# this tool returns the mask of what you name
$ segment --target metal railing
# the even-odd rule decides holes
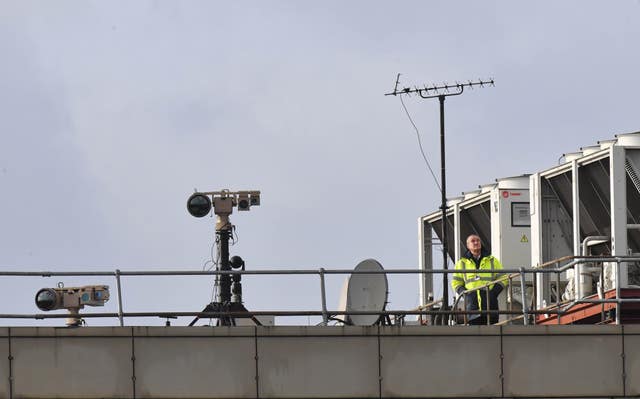
[[[512,299],[509,305],[513,302],[512,288],[516,279],[520,287],[522,298],[521,303],[523,309],[519,312],[494,310],[470,311],[457,311],[460,300],[466,300],[466,294],[475,293],[479,291],[484,294],[486,292],[488,302],[488,288],[492,285],[504,281],[504,277],[489,282],[479,287],[462,292],[455,300],[449,321],[451,325],[453,315],[461,315],[465,317],[472,314],[486,315],[488,325],[490,314],[515,314],[519,313],[517,319],[522,318],[525,325],[536,322],[535,315],[544,315],[555,314],[559,325],[562,316],[569,313],[572,308],[579,304],[601,304],[616,303],[615,320],[616,324],[620,324],[620,305],[624,303],[640,303],[640,298],[621,298],[619,280],[621,263],[636,262],[640,261],[640,257],[632,256],[605,257],[599,256],[567,256],[543,264],[537,267],[527,269],[523,267],[519,268],[517,272],[505,269],[501,271],[507,274],[506,278],[508,282],[507,289]],[[561,282],[561,274],[573,268],[577,275],[579,266],[588,262],[593,267],[599,267],[601,270],[599,276],[602,287],[605,263],[616,263],[615,295],[613,299],[602,298],[592,299],[585,297],[578,297],[568,301],[561,301],[562,294],[560,290]],[[537,287],[535,275],[540,274],[555,274],[556,290],[556,301],[554,305],[543,308],[537,302],[536,290],[541,288]],[[533,281],[532,309],[527,308],[529,303],[526,294],[526,274],[533,274]],[[575,292],[576,297],[581,291],[576,285]],[[514,319],[507,319],[506,322],[512,321]],[[568,263],[561,266],[561,264],[568,261]],[[592,264],[596,261],[600,264]],[[534,317],[530,321],[530,315]]]
[[[561,316],[567,313],[575,306],[584,303],[616,303],[616,324],[620,323],[620,304],[625,303],[640,303],[640,298],[620,298],[619,278],[616,278],[616,293],[613,299],[600,298],[596,299],[578,298],[564,302],[560,300],[560,290],[561,274],[579,264],[601,262],[600,267],[604,267],[605,262],[616,264],[616,276],[620,276],[620,264],[627,262],[640,262],[640,257],[627,256],[607,257],[581,256],[577,257],[570,256],[558,259],[533,268],[502,269],[508,282],[507,289],[511,292],[514,284],[518,283],[522,292],[522,309],[490,310],[458,310],[457,306],[464,295],[457,296],[453,309],[442,309],[440,299],[415,309],[405,310],[361,311],[348,311],[328,310],[326,298],[326,275],[381,274],[389,275],[402,274],[450,274],[459,272],[453,269],[443,270],[390,269],[375,271],[363,271],[339,269],[289,270],[173,271],[124,271],[117,269],[113,271],[64,271],[60,272],[44,271],[0,271],[0,277],[52,277],[56,276],[75,277],[97,276],[114,277],[116,281],[118,306],[117,312],[99,313],[82,313],[81,318],[118,318],[120,326],[124,326],[124,319],[131,317],[158,317],[162,318],[191,317],[207,318],[253,316],[321,316],[323,326],[337,316],[356,315],[378,315],[382,317],[394,317],[395,322],[401,322],[405,316],[416,315],[420,317],[437,316],[448,320],[448,324],[453,324],[453,317],[477,314],[484,315],[494,314],[515,316],[523,319],[524,324],[529,324],[531,316],[543,314],[556,314],[559,322]],[[230,312],[226,311],[210,312],[124,312],[121,278],[135,276],[214,276],[223,274],[232,275],[314,275],[319,276],[321,300],[321,310],[288,311],[284,310],[268,311]],[[542,308],[535,301],[537,288],[534,277],[532,309],[528,307],[525,283],[527,274],[541,274],[556,274],[556,302],[552,307]],[[40,313],[36,314],[0,314],[0,319],[46,319],[69,318],[68,314]],[[470,293],[486,288],[504,278],[504,277],[463,293]],[[569,264],[560,265],[568,260]]]

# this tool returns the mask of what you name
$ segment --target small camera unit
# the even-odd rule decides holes
[[[250,201],[250,197],[248,193],[239,193],[238,195],[237,206],[239,211],[249,211],[251,205]]]
[[[42,288],[36,293],[35,300],[36,305],[40,310],[49,311],[60,309],[67,309],[71,317],[67,319],[66,326],[78,326],[83,322],[79,315],[79,310],[87,306],[103,306],[109,299],[109,286],[103,285],[92,285],[77,287],[64,287],[61,283],[58,288]]]
[[[249,194],[250,196],[250,205],[253,206],[259,206],[260,204],[260,192],[258,191],[254,191]]]

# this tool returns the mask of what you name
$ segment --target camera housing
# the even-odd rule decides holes
[[[233,208],[237,207],[238,211],[249,211],[252,206],[260,206],[260,191],[256,190],[252,190],[232,192],[226,188],[220,191],[202,192],[195,191],[188,199],[187,204],[187,210],[192,216],[200,218],[209,214],[212,209],[217,217],[216,230],[232,228],[228,218],[233,212]]]
[[[217,215],[224,214],[231,214],[235,203],[235,197],[225,196],[224,197],[220,196],[221,197],[213,197],[213,203],[214,211]]]
[[[90,286],[75,287],[43,288],[38,291],[35,297],[36,306],[41,310],[46,311],[61,309],[76,310],[81,309],[85,306],[103,306],[109,299],[109,287],[105,285],[88,285]]]

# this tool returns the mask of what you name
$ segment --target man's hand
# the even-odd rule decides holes
[[[497,283],[496,283],[491,290],[491,293],[496,297],[501,293],[504,287],[501,284]]]

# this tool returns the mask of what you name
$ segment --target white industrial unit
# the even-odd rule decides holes
[[[577,152],[563,154],[562,163],[550,169],[530,175],[500,179],[494,184],[485,185],[474,191],[448,201],[447,221],[448,225],[449,259],[458,260],[465,249],[465,239],[471,232],[479,235],[485,247],[501,260],[505,268],[538,266],[566,257],[588,255],[619,256],[640,255],[640,132],[616,135],[614,139],[601,141],[596,145],[583,147]],[[579,298],[592,294],[596,288],[596,278],[604,268],[600,289],[640,287],[640,264],[627,262],[621,264],[619,279],[613,264],[580,265],[560,276],[560,285],[544,274],[538,273],[536,279],[536,303],[539,307],[554,302],[561,296],[564,300]],[[440,210],[419,218],[420,244],[419,260],[421,269],[432,269],[434,262],[434,232],[440,239],[442,222]],[[432,275],[424,274],[420,281],[420,304],[426,304],[433,289]],[[567,264],[572,259],[566,259],[557,265]]]
[[[612,140],[600,141],[597,146],[583,147],[580,152],[564,154],[564,162],[553,168],[531,175],[530,181],[531,193],[531,265],[540,265],[566,256],[595,255],[621,256],[639,254],[640,248],[640,132],[618,135]],[[594,291],[589,268],[578,265],[577,274],[572,270],[562,276],[562,285],[556,288],[550,279],[539,273],[537,279],[537,303],[541,305],[556,300],[551,297],[562,293],[566,299],[586,296]],[[617,282],[620,288],[627,288],[633,283],[638,284],[634,264],[622,263],[619,280],[615,275],[615,267],[605,265],[609,286],[604,289],[613,288]]]
[[[462,197],[457,197],[448,201],[447,221],[448,225],[448,256],[454,262],[459,259],[466,249],[466,237],[471,234],[479,235],[485,248],[500,260],[505,268],[530,267],[530,232],[529,179],[527,175],[498,179],[496,183],[480,186],[480,190],[464,193]],[[437,211],[419,218],[420,234],[420,268],[424,270],[433,269],[434,257],[441,260],[441,254],[433,253],[434,245],[434,232],[440,239],[442,226],[441,212]],[[421,304],[427,304],[433,291],[433,280],[431,275],[424,274],[420,281],[420,296]]]

